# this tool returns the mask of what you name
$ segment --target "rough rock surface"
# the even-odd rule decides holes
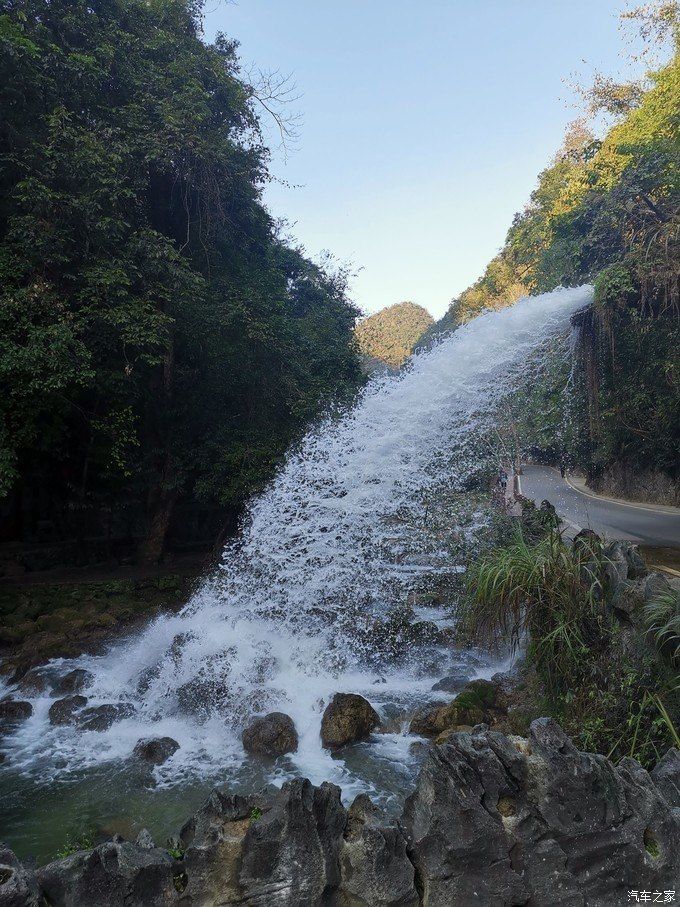
[[[130,717],[134,712],[133,705],[124,703],[120,704],[107,704],[88,708],[82,711],[77,717],[78,723],[84,730],[97,731],[99,732],[107,730],[117,721]]]
[[[145,907],[159,907],[177,902],[183,882],[181,872],[168,852],[159,848],[144,848],[128,842],[113,841],[54,862],[38,870],[37,878],[41,893],[48,904],[66,907]]]
[[[264,716],[256,718],[243,730],[242,741],[247,752],[268,757],[275,757],[296,751],[298,746],[298,735],[292,718],[284,713],[280,712],[273,712]]]
[[[11,852],[0,847],[0,906],[23,907],[47,903],[56,907],[153,907],[168,904],[201,907],[235,904],[257,907],[336,905],[340,907],[461,907],[476,904],[494,907],[529,904],[533,907],[607,907],[627,903],[629,890],[667,891],[676,888],[680,872],[680,811],[670,805],[680,789],[680,754],[672,749],[650,774],[629,758],[615,766],[603,756],[578,752],[559,726],[549,718],[533,721],[527,738],[508,737],[483,727],[452,735],[444,746],[430,746],[418,782],[397,825],[383,825],[368,797],[359,796],[347,812],[340,802],[340,789],[328,783],[316,788],[307,780],[288,781],[281,790],[242,798],[216,789],[183,828],[175,845],[179,859],[156,847],[147,832],[134,845],[118,839],[55,862],[37,871],[22,867]]]
[[[51,705],[48,713],[50,723],[54,725],[61,725],[70,724],[75,722],[77,713],[81,711],[87,704],[87,698],[81,695],[72,695],[57,700]]]
[[[133,750],[133,755],[142,760],[156,765],[160,765],[169,759],[179,748],[179,743],[169,736],[163,737],[143,738],[138,741]]]
[[[366,794],[357,797],[349,808],[340,857],[342,904],[353,907],[412,907],[420,903],[415,884],[415,870],[407,855],[406,841],[398,826],[380,826],[378,810]]]
[[[628,889],[672,889],[680,873],[680,814],[671,810],[648,773],[632,760],[624,759],[616,768],[603,756],[579,753],[558,725],[549,718],[533,721],[528,739],[510,738],[487,730],[454,736],[447,745],[431,749],[414,793],[407,800],[402,821],[421,886],[422,902],[433,907],[471,904],[604,905],[626,903]]]
[[[7,698],[0,701],[0,727],[14,725],[30,717],[33,711],[31,704],[25,701]]]
[[[84,669],[74,669],[66,674],[58,683],[55,688],[55,692],[59,694],[68,694],[79,693],[88,686],[94,680],[94,675],[90,672]]]
[[[336,693],[324,712],[321,727],[321,739],[324,747],[335,748],[367,738],[370,734],[380,723],[380,718],[368,701],[359,695],[353,694]]]

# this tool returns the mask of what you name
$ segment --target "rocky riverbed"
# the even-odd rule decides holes
[[[21,907],[76,905],[80,907],[153,907],[163,905],[342,905],[455,907],[475,903],[487,905],[617,905],[626,902],[628,890],[671,891],[680,876],[680,752],[671,749],[651,773],[629,758],[615,766],[603,756],[579,752],[552,718],[533,721],[527,737],[507,736],[482,725],[452,734],[445,744],[430,747],[416,785],[398,821],[386,825],[366,795],[358,796],[347,810],[342,804],[340,788],[326,783],[316,787],[303,778],[286,783],[280,791],[242,797],[217,788],[182,828],[169,850],[156,845],[145,831],[132,843],[117,836],[109,842],[71,855],[36,870],[19,862],[7,848],[0,850],[0,904]]]

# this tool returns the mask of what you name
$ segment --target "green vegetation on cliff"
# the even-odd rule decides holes
[[[407,301],[387,307],[359,322],[356,328],[356,337],[361,352],[370,359],[377,360],[391,367],[398,367],[408,358],[422,335],[434,322],[428,311],[419,305]]]
[[[8,0],[0,17],[0,474],[0,507],[4,508],[6,538],[32,537],[37,522],[55,538],[72,537],[73,532],[140,538],[142,559],[157,560],[180,505],[192,505],[216,535],[228,511],[269,474],[287,445],[329,397],[356,385],[361,375],[352,337],[356,312],[345,295],[345,275],[314,264],[282,238],[260,199],[269,156],[261,141],[255,90],[241,74],[234,42],[221,35],[209,46],[200,39],[200,3],[188,0]]]
[[[577,455],[594,477],[613,462],[639,469],[655,469],[678,479],[680,439],[680,166],[680,22],[677,3],[652,4],[630,15],[644,17],[643,30],[673,42],[675,52],[667,65],[649,74],[647,87],[613,85],[599,77],[589,95],[590,111],[614,118],[614,124],[600,140],[582,123],[573,124],[554,163],[543,171],[524,211],[515,216],[502,251],[490,262],[483,276],[453,302],[439,328],[448,330],[486,310],[510,305],[523,295],[590,281],[595,283],[595,307],[579,319],[583,435]]]

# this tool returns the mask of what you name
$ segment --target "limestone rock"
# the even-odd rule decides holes
[[[409,852],[419,874],[424,902],[433,907],[456,907],[472,903],[497,904],[527,903],[558,905],[612,905],[625,903],[628,890],[636,887],[642,877],[646,888],[671,889],[680,872],[680,813],[673,812],[648,773],[632,760],[624,759],[616,768],[603,756],[579,753],[558,725],[549,718],[533,721],[528,740],[509,738],[492,731],[477,729],[471,734],[456,734],[447,745],[430,749],[414,793],[407,800],[402,821],[409,845]]]
[[[40,893],[35,872],[23,866],[12,851],[4,845],[0,843],[0,906],[5,907],[40,907],[43,903]]]
[[[298,736],[293,720],[283,712],[273,712],[264,716],[256,718],[244,729],[242,737],[243,745],[247,752],[270,757],[275,757],[296,751],[298,746]]]
[[[143,848],[131,843],[112,841],[54,862],[38,870],[37,876],[41,892],[49,904],[77,907],[160,907],[178,902],[183,881],[174,860],[166,851],[159,848]]]
[[[368,701],[359,695],[353,694],[336,693],[324,712],[321,727],[321,737],[323,746],[329,748],[335,748],[361,740],[366,739],[370,734],[380,723],[380,718]]]
[[[420,903],[415,885],[415,870],[407,855],[405,838],[397,826],[381,826],[377,809],[366,794],[357,797],[349,808],[344,836],[340,853],[342,907],[415,907]]]
[[[652,779],[667,801],[672,808],[680,808],[680,750],[674,747],[668,750],[650,773]]]
[[[179,743],[169,736],[161,737],[143,738],[138,741],[133,750],[133,755],[142,760],[156,765],[160,765],[169,759],[179,748]]]

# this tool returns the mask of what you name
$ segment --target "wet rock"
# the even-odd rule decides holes
[[[243,745],[247,752],[270,757],[275,757],[296,751],[298,746],[298,736],[293,720],[283,712],[273,712],[264,716],[256,718],[244,729],[242,736]]]
[[[87,698],[81,695],[72,695],[60,699],[54,702],[51,706],[48,714],[51,725],[65,725],[75,723],[77,715],[87,704]]]
[[[676,748],[670,748],[650,773],[652,779],[667,801],[672,808],[680,808],[680,750]]]
[[[109,729],[115,722],[131,717],[134,713],[134,707],[128,703],[122,703],[120,704],[105,704],[85,709],[77,716],[78,723],[83,730],[102,732]]]
[[[0,843],[0,906],[5,907],[38,907],[44,903],[41,897],[35,872],[23,866],[12,851],[4,845]]]
[[[169,759],[179,748],[179,743],[169,736],[162,737],[144,738],[138,741],[133,750],[133,755],[142,760],[156,765],[160,765]]]
[[[452,670],[452,672],[433,685],[431,689],[434,691],[444,691],[454,693],[460,692],[465,686],[474,672],[474,668],[467,666],[459,666]]]
[[[18,682],[17,687],[23,694],[31,696],[36,696],[45,692],[49,686],[47,678],[43,673],[34,669],[26,672]]]
[[[459,726],[473,726],[494,721],[502,712],[504,701],[500,684],[490,680],[481,679],[468,682],[453,702],[447,704],[426,709],[416,714],[410,724],[410,732],[421,736],[437,738]]]
[[[336,693],[324,712],[321,727],[321,737],[323,746],[329,748],[335,748],[361,740],[366,739],[370,734],[380,723],[380,718],[367,700],[356,694]]]
[[[229,698],[229,690],[225,683],[217,679],[196,678],[179,686],[175,693],[179,710],[184,714],[207,717],[210,713],[216,710],[222,710]]]
[[[178,902],[180,895],[178,887],[179,872],[173,859],[166,851],[159,848],[145,848],[123,841],[112,841],[54,862],[38,870],[38,883],[47,903],[66,906],[89,907],[159,907]]]
[[[616,768],[603,756],[579,753],[558,725],[549,718],[533,721],[528,740],[510,739],[493,731],[477,729],[471,734],[456,734],[445,746],[430,748],[415,791],[406,802],[402,822],[420,881],[423,901],[433,907],[456,907],[472,903],[577,905],[626,903],[627,893],[644,877],[646,888],[668,889],[680,871],[680,814],[672,811],[648,773],[632,760],[623,759]]]
[[[7,698],[0,701],[0,729],[4,730],[12,728],[32,715],[33,709],[30,703],[25,701]]]
[[[369,907],[387,907],[392,904],[401,907],[415,907],[420,903],[415,885],[415,870],[407,855],[406,840],[398,827],[380,826],[378,810],[366,795],[362,794],[355,799],[349,809],[340,855],[341,888],[344,904]]]
[[[81,693],[94,679],[94,675],[90,672],[84,669],[74,669],[66,674],[58,683],[55,687],[55,692],[59,694],[68,694]]]

